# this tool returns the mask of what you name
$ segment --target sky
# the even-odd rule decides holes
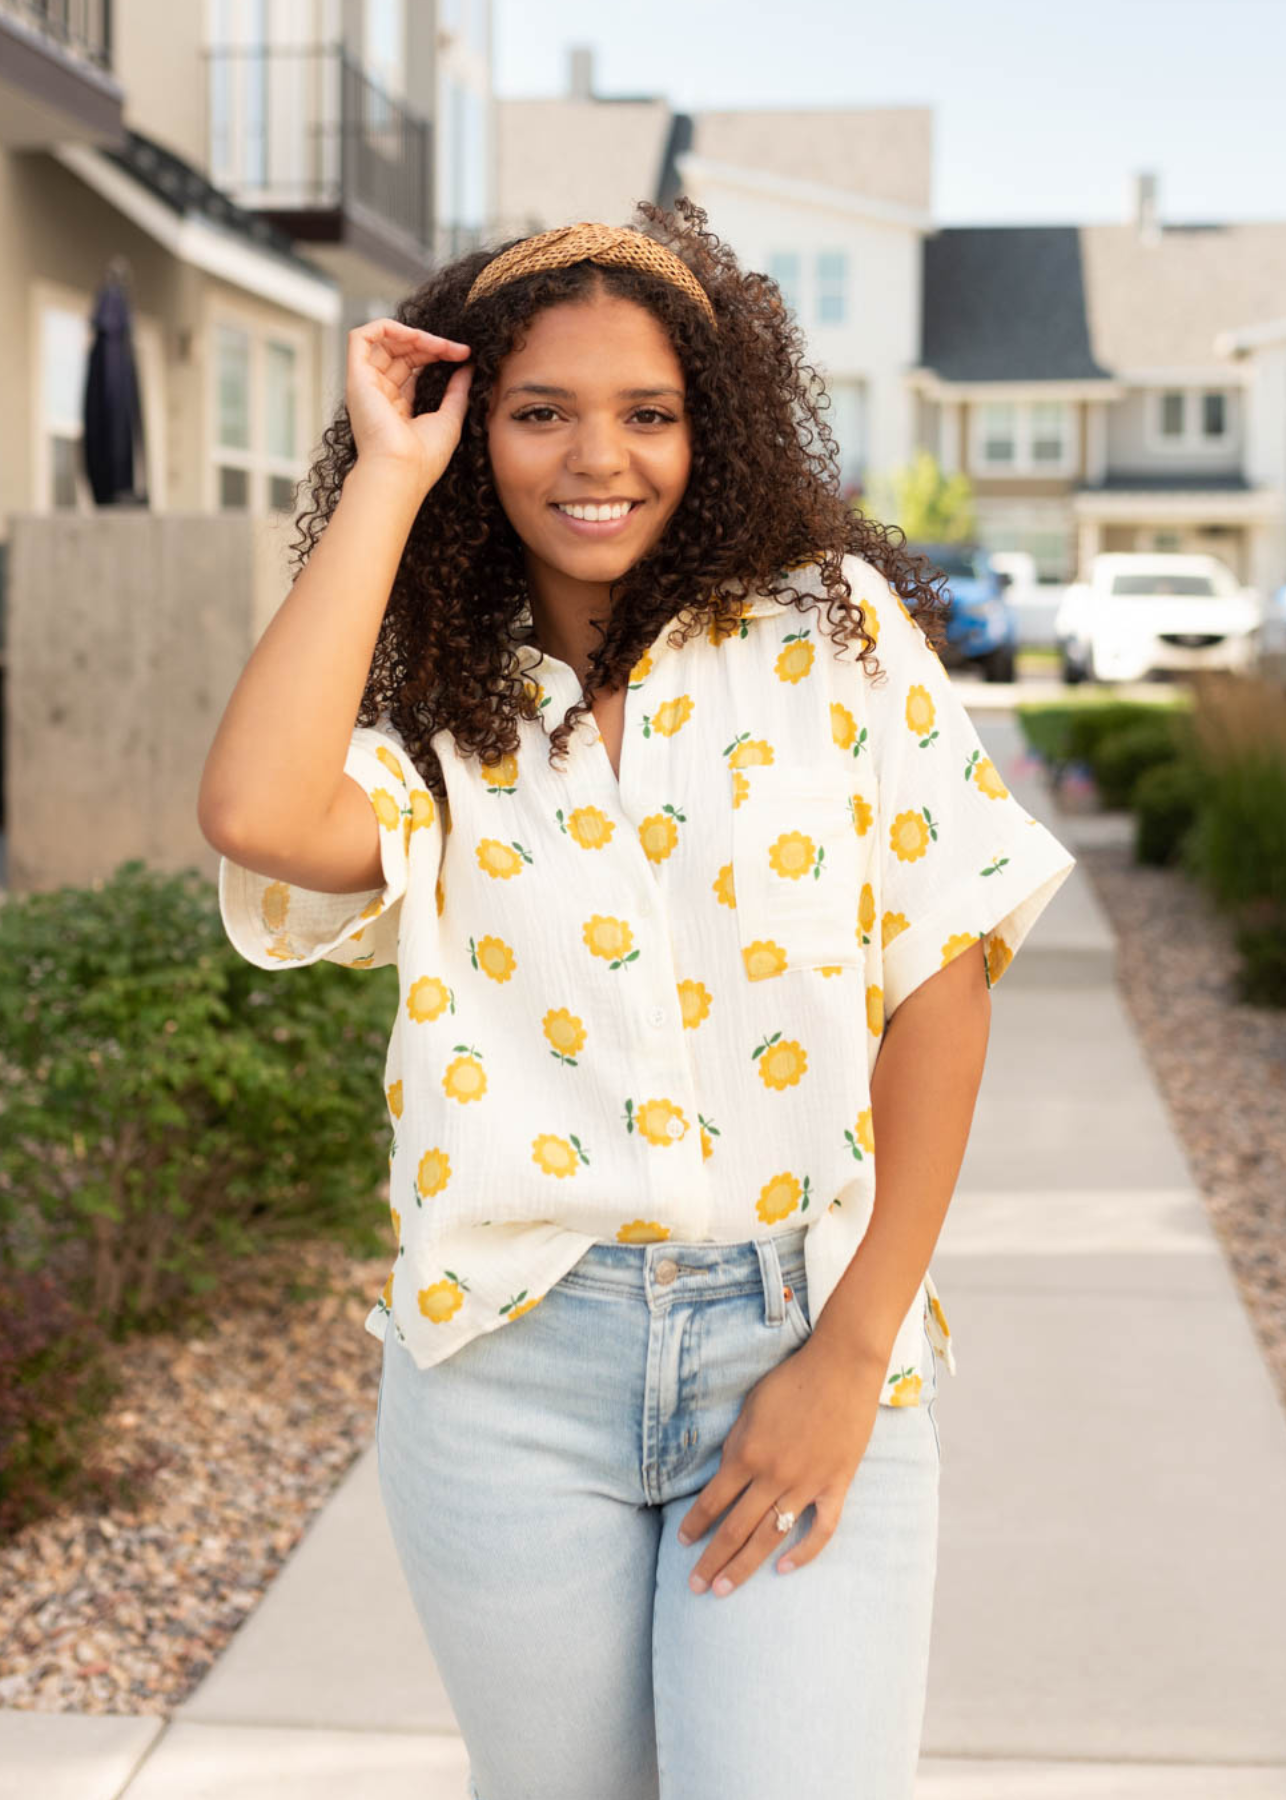
[[[1119,223],[1131,216],[1135,172],[1155,171],[1161,220],[1176,223],[1286,219],[1286,0],[1083,0],[1061,7],[1048,0],[792,0],[780,9],[764,0],[656,0],[628,10],[597,0],[493,0],[495,93],[503,99],[565,93],[571,46],[593,47],[596,93],[663,96],[678,111],[764,106],[833,107],[925,106],[933,111],[933,216],[939,225]]]

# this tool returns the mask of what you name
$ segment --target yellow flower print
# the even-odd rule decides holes
[[[936,837],[936,826],[925,808],[922,812],[904,811],[896,816],[890,828],[890,847],[899,859],[905,862],[912,862],[924,855],[927,850],[931,837]]]
[[[863,943],[869,943],[869,935],[874,927],[876,916],[876,907],[872,885],[864,882],[860,892],[858,915],[858,921]]]
[[[930,1311],[943,1338],[948,1340],[951,1334],[941,1302],[935,1294],[927,1297]]]
[[[874,1156],[875,1150],[873,1123],[873,1109],[868,1107],[859,1114],[854,1129],[844,1133],[856,1160],[863,1160],[864,1155]]]
[[[787,637],[774,665],[777,676],[783,682],[797,683],[810,674],[815,658],[814,646],[807,640],[807,632],[801,632]]]
[[[710,1132],[703,1123],[700,1128],[700,1141],[703,1160],[708,1159],[713,1155],[714,1148]]]
[[[909,922],[905,915],[899,912],[891,911],[886,911],[883,915],[881,926],[882,947],[885,947],[902,932],[909,928]]]
[[[767,1225],[773,1225],[786,1218],[797,1209],[803,1190],[799,1181],[793,1173],[783,1172],[770,1179],[761,1189],[756,1204],[756,1212],[760,1220]]]
[[[832,737],[836,746],[842,749],[852,748],[857,736],[856,722],[850,710],[841,703],[834,702],[830,703],[830,714]]]
[[[414,1023],[427,1022],[437,1018],[449,1007],[454,1007],[450,988],[437,977],[426,976],[416,980],[409,990],[406,1004],[408,1016]]]
[[[689,979],[678,982],[677,988],[683,1024],[686,1029],[694,1029],[700,1026],[708,1016],[711,1008],[712,996],[703,983],[697,980]]]
[[[558,1059],[575,1066],[575,1058],[586,1042],[586,1030],[582,1021],[565,1008],[548,1010],[542,1022],[543,1032]]]
[[[480,868],[493,878],[508,879],[521,871],[525,861],[530,860],[519,846],[508,845],[491,838],[482,838],[476,846],[476,856]]]
[[[740,770],[732,770],[733,794],[733,806],[734,810],[740,806],[749,794],[749,779],[745,772]]]
[[[669,1147],[681,1141],[686,1135],[689,1124],[681,1108],[671,1100],[663,1098],[644,1101],[635,1106],[632,1100],[627,1098],[625,1105],[626,1130],[631,1133],[637,1127],[641,1135],[648,1143],[661,1147]]]
[[[671,855],[678,842],[677,821],[686,822],[686,816],[667,804],[661,812],[647,816],[639,825],[639,838],[645,853],[651,862],[660,863]]]
[[[401,1233],[401,1219],[400,1214],[396,1208],[390,1207],[390,1211],[395,1239],[400,1245]]]
[[[585,1154],[577,1137],[573,1133],[566,1138],[553,1134],[539,1134],[532,1142],[532,1159],[543,1172],[563,1179],[575,1175],[581,1162],[589,1163]]]
[[[464,1290],[459,1280],[446,1271],[450,1279],[437,1282],[419,1291],[417,1298],[420,1312],[433,1323],[445,1323],[450,1321],[464,1303]]]
[[[545,1296],[539,1295],[529,1299],[523,1299],[521,1293],[516,1299],[499,1309],[501,1316],[505,1317],[506,1322],[510,1322],[528,1312],[538,1305]]]
[[[601,849],[609,844],[615,829],[615,822],[597,806],[585,805],[575,809],[567,815],[565,829],[576,844],[585,849]]]
[[[283,932],[287,923],[290,901],[290,884],[283,881],[272,881],[265,886],[260,905],[261,917],[266,929],[275,933]]]
[[[487,1078],[477,1051],[457,1056],[448,1066],[442,1078],[442,1087],[448,1097],[464,1103],[480,1100],[487,1090]]]
[[[905,705],[905,717],[907,725],[921,741],[921,747],[925,747],[939,734],[934,728],[935,710],[933,700],[927,688],[919,684],[914,684],[909,688]]]
[[[712,890],[720,903],[734,909],[736,904],[732,863],[728,863],[721,866],[712,886]]]
[[[496,764],[484,763],[480,765],[480,775],[489,792],[499,792],[512,793],[516,790],[518,775],[518,759],[513,753],[504,753]]]
[[[417,1205],[425,1198],[430,1198],[443,1191],[450,1180],[451,1166],[448,1155],[439,1148],[431,1148],[421,1157],[416,1177]]]
[[[379,1297],[380,1301],[385,1309],[391,1311],[392,1292],[394,1277],[394,1272],[390,1271]]]
[[[758,1071],[765,1086],[780,1091],[799,1083],[808,1066],[807,1054],[802,1045],[792,1040],[782,1040],[779,1032],[763,1041],[752,1053],[752,1058],[758,1061]]]
[[[880,623],[878,613],[874,605],[869,600],[861,599],[860,604],[862,615],[862,622],[873,643],[877,643],[880,630]]]
[[[866,1012],[868,1028],[873,1035],[880,1036],[884,1027],[884,1001],[882,988],[873,984],[866,987]]]
[[[748,634],[743,615],[721,625],[717,620],[712,620],[707,629],[708,641],[716,648],[725,640],[734,635],[746,636]]]
[[[1009,797],[1009,792],[991,758],[984,757],[974,762],[971,758],[972,776],[977,789],[990,799],[1004,799]],[[966,768],[966,779],[969,779],[969,768]]]
[[[445,908],[445,894],[444,875],[440,872],[435,887],[435,899],[437,915],[441,917]]]
[[[824,853],[818,850],[809,836],[797,831],[781,833],[770,847],[768,854],[770,866],[777,875],[787,879],[796,880],[809,874],[819,875],[822,869]]]
[[[1004,939],[993,933],[985,939],[985,956],[989,985],[993,986],[1001,977],[1013,959],[1014,951]]]
[[[733,769],[741,769],[756,766],[767,766],[773,764],[775,755],[772,745],[765,740],[745,737],[740,740],[728,755],[728,766]]]
[[[403,1110],[403,1083],[400,1079],[389,1085],[387,1092],[387,1100],[390,1113],[393,1118],[401,1119]]]
[[[954,933],[942,946],[940,967],[944,968],[959,955],[969,949],[977,940],[978,933]]]
[[[584,943],[592,954],[608,961],[611,969],[617,969],[637,959],[640,953],[638,949],[631,947],[633,943],[632,929],[628,923],[614,917],[595,914],[584,925],[582,935]]]
[[[913,1368],[908,1368],[889,1378],[895,1382],[890,1398],[890,1404],[897,1406],[919,1406],[922,1378]]]
[[[779,975],[784,972],[787,966],[786,951],[770,940],[756,940],[742,950],[743,963],[749,980],[756,981]]]
[[[432,825],[436,814],[436,807],[432,795],[422,788],[412,788],[409,793],[410,805],[410,824],[412,830],[425,829]]]
[[[381,828],[390,830],[397,829],[401,823],[401,809],[396,798],[388,789],[376,788],[370,792],[371,803]]]
[[[489,936],[478,939],[475,947],[471,939],[471,959],[476,967],[493,980],[500,983],[510,980],[516,966],[516,957],[511,947],[498,937]]]
[[[676,735],[693,713],[694,703],[691,697],[685,694],[662,704],[653,714],[644,716],[643,736],[648,737],[654,732],[658,735],[668,737]]]
[[[850,798],[850,809],[856,833],[859,837],[865,835],[873,823],[873,810],[869,802],[859,794],[852,794]]]
[[[400,783],[406,780],[400,759],[385,745],[381,745],[376,748],[375,754],[377,758],[395,777]]]
[[[653,658],[651,650],[645,652],[632,668],[629,675],[629,687],[641,685],[653,668]]]
[[[616,1241],[633,1244],[663,1241],[670,1236],[670,1228],[655,1221],[636,1219],[619,1227],[616,1233]]]
[[[816,965],[817,972],[826,977],[831,977],[841,975],[844,970],[844,965]]]

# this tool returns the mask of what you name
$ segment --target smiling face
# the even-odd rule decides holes
[[[691,432],[685,409],[683,371],[664,328],[649,310],[600,288],[592,298],[546,308],[529,323],[523,343],[500,364],[488,424],[489,457],[501,507],[526,547],[529,578],[539,593],[582,583],[597,586],[613,582],[652,548],[681,501],[691,466]],[[609,503],[622,516],[596,518],[598,503]],[[590,518],[575,518],[564,509],[589,506]]]

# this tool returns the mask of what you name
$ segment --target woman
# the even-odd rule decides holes
[[[386,1070],[395,1266],[366,1323],[385,1343],[377,1422],[381,1490],[403,1569],[469,1752],[474,1800],[713,1800],[806,1792],[815,1800],[903,1800],[911,1794],[924,1701],[937,1539],[936,1359],[955,1364],[927,1267],[964,1151],[988,1038],[990,990],[1074,861],[1007,791],[938,662],[940,596],[898,543],[842,503],[822,390],[773,283],[740,267],[683,199],[671,214],[642,204],[643,229],[582,224],[466,256],[437,272],[399,311],[350,334],[346,401],[313,474],[312,555],[234,691],[207,765],[201,803],[231,941],[259,967],[398,964],[399,1004]]]

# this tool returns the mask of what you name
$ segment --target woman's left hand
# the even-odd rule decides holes
[[[885,1368],[830,1339],[815,1335],[752,1387],[722,1448],[720,1468],[699,1495],[679,1526],[681,1536],[694,1543],[731,1503],[735,1502],[694,1568],[689,1583],[700,1593],[713,1583],[716,1595],[728,1592],[745,1581],[782,1541],[773,1506],[800,1516],[809,1503],[815,1507],[815,1519],[804,1539],[791,1547],[784,1561],[798,1568],[821,1554],[838,1526],[845,1499],[874,1427]]]

